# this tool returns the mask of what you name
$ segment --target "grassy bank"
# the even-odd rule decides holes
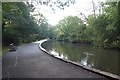
[[[2,53],[0,53],[0,56],[3,55],[9,51],[9,46],[3,46],[2,49]]]

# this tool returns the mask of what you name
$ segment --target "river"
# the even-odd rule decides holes
[[[92,67],[103,71],[109,72],[115,74],[119,75],[117,74],[119,74],[118,69],[118,53],[120,53],[120,51],[107,49],[97,48],[94,47],[90,45],[78,43],[74,43],[62,42],[54,41],[50,40],[42,44],[43,47],[52,54],[60,58],[62,58],[70,60],[81,64],[88,67]]]

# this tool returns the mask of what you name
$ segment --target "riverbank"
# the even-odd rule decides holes
[[[61,58],[52,54],[48,51],[46,50],[42,47],[42,43],[39,45],[42,50],[52,56],[57,58],[66,62],[68,62],[75,65],[79,66],[87,70],[92,71],[98,74],[102,75],[116,79],[118,79],[119,76],[114,74],[113,74],[103,71],[93,68],[90,68],[77,63],[72,61]],[[47,41],[46,39],[44,42],[43,40],[43,43]]]
[[[116,50],[120,51],[120,47],[112,46],[108,45],[110,46],[102,45],[97,45],[92,41],[85,41],[75,40],[71,41],[65,40],[58,40],[56,41],[63,42],[72,43],[74,43],[78,44],[76,43],[84,44],[91,45],[97,48],[108,49],[112,50]]]

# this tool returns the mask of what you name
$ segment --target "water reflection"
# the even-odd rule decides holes
[[[74,61],[81,64],[89,67],[93,67],[101,70],[110,72],[116,74],[118,74],[118,52],[120,51],[110,50],[100,49],[92,47],[93,46],[77,43],[71,44],[73,43],[68,43],[53,41],[47,41],[49,42],[45,42],[43,45],[44,48],[49,51],[49,52],[57,57],[66,59]]]
[[[51,49],[53,50],[49,50],[50,53],[55,56],[59,58],[68,59],[67,55],[63,55],[63,53],[59,53],[56,51],[54,50],[56,49]]]
[[[95,64],[89,64],[88,61],[88,55],[86,55],[86,57],[82,60],[80,62],[81,64],[89,67],[91,67]]]

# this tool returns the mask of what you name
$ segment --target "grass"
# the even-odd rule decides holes
[[[0,52],[0,56],[5,54],[5,53],[9,52],[9,46],[3,46],[2,48],[2,52]]]

